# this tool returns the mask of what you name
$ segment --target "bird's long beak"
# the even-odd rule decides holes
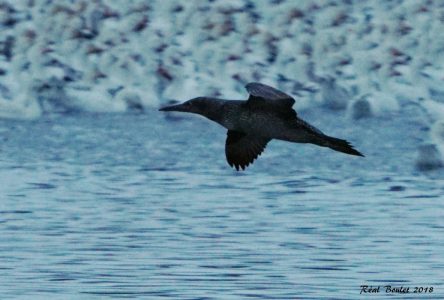
[[[183,104],[177,104],[179,105],[175,105],[164,107],[159,109],[159,111],[181,111],[183,112],[188,110],[185,110]]]

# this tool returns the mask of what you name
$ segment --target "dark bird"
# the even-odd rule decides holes
[[[296,112],[292,108],[295,101],[292,97],[272,87],[259,83],[248,83],[245,87],[250,95],[248,100],[225,100],[207,97],[198,97],[177,105],[168,106],[160,109],[160,111],[175,111],[199,114],[219,124],[228,129],[225,150],[227,162],[232,167],[243,170],[261,154],[270,140],[275,139],[298,143],[311,143],[323,147],[328,147],[336,151],[358,156],[365,156],[352,147],[350,143],[344,140],[328,136],[298,117]]]

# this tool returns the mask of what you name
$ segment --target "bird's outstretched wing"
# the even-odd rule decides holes
[[[238,171],[240,167],[243,170],[250,164],[262,153],[270,139],[266,139],[249,135],[238,131],[228,130],[227,135],[225,151],[228,164],[232,167],[235,167]]]
[[[294,105],[295,101],[292,97],[283,92],[264,84],[253,82],[252,83],[248,83],[245,87],[250,95],[248,101],[253,100],[253,101],[258,100],[265,100],[276,105],[282,105],[290,108]]]
[[[255,108],[261,108],[277,110],[284,113],[290,117],[295,117],[297,114],[292,108],[295,102],[293,98],[285,93],[274,88],[260,83],[253,82],[249,83],[245,86],[250,95],[249,99],[248,99],[246,104],[250,107]]]

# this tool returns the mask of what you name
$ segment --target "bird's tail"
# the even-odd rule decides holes
[[[358,151],[353,148],[353,147],[348,141],[328,136],[324,135],[322,138],[321,146],[328,147],[336,151],[342,152],[351,155],[360,156],[364,157],[364,155]]]

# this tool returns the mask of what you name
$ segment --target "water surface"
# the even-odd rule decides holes
[[[442,299],[444,271],[444,184],[440,173],[425,175],[414,171],[415,150],[423,135],[420,124],[398,118],[367,120],[351,127],[346,117],[326,112],[319,117],[314,109],[302,115],[327,133],[351,140],[367,158],[352,157],[313,146],[272,141],[258,161],[245,172],[237,172],[229,168],[224,157],[225,131],[217,125],[208,123],[202,118],[182,118],[176,115],[164,116],[154,111],[139,115],[81,115],[49,116],[32,122],[0,121],[0,177],[2,181],[0,188],[0,294],[6,298],[56,298],[83,299],[108,297],[125,298],[183,299],[359,299],[360,285],[433,286],[434,292],[427,295],[394,295],[400,299]]]

